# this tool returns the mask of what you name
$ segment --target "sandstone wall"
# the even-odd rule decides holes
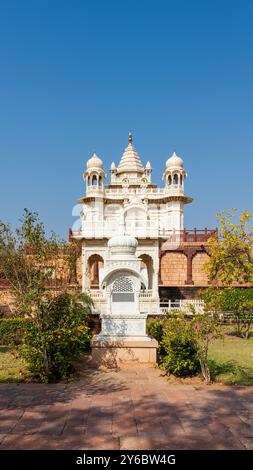
[[[199,286],[207,286],[208,284],[208,279],[207,274],[203,271],[203,266],[205,262],[208,258],[208,255],[205,253],[198,253],[193,257],[192,264],[192,279],[194,283],[194,285]]]
[[[165,286],[185,286],[185,282],[187,279],[187,258],[186,254],[179,252],[166,252],[161,259],[161,281],[160,285]],[[208,286],[208,279],[206,274],[203,269],[203,265],[208,258],[207,254],[203,252],[195,254],[192,259],[192,277],[193,285],[198,286]]]
[[[187,278],[187,259],[184,253],[167,252],[161,259],[161,277],[162,285],[174,286],[177,285],[184,286]]]

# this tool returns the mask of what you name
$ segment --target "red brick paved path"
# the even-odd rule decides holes
[[[253,449],[253,391],[251,387],[243,387],[171,385],[162,376],[160,371],[155,369],[137,369],[129,370],[103,372],[87,370],[78,383],[48,385],[38,384],[0,384],[0,449],[161,449],[165,450],[190,449]]]

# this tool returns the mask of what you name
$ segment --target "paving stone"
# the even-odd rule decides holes
[[[137,449],[154,450],[205,449],[216,450],[241,449],[253,450],[253,400],[252,389],[248,387],[227,387],[217,384],[206,387],[203,383],[199,386],[170,384],[158,369],[144,369],[138,368],[134,370],[108,371],[89,370],[78,382],[66,384],[22,384],[18,386],[14,384],[0,384],[0,449],[120,449],[124,450]]]
[[[221,422],[227,426],[232,432],[233,434],[237,434],[240,436],[248,437],[253,438],[253,430],[248,424],[243,421],[237,416],[236,415],[231,413],[232,414],[224,416],[221,418]]]
[[[243,445],[244,445],[245,449],[249,450],[253,450],[253,440],[252,436],[251,438],[244,437],[240,437],[240,440]]]
[[[68,436],[64,436],[56,437],[48,439],[49,438],[44,438],[44,440],[41,449],[44,450],[78,450],[83,448],[84,444],[84,439],[82,435],[79,436],[77,435]]]
[[[85,432],[86,434],[87,428],[84,426],[73,426],[68,424],[67,423],[63,429],[62,435],[65,437],[68,436],[72,437],[73,436],[84,436]]]
[[[86,437],[84,441],[84,445],[83,445],[82,449],[91,450],[97,450],[95,449],[104,450],[116,450],[120,449],[119,443],[119,439],[118,437],[110,436],[94,436],[90,437]]]
[[[125,436],[127,437],[121,436],[120,439],[120,450],[166,450],[169,441],[162,433],[150,434],[145,433],[141,435]]]
[[[2,443],[7,435],[8,434],[0,434],[0,445]]]
[[[46,418],[44,413],[31,411],[25,411],[19,420],[19,424],[25,426],[25,425],[36,426],[38,427],[42,422]]]
[[[54,419],[56,420],[44,421],[43,421],[37,432],[38,434],[53,435],[57,436],[62,434],[64,428],[66,423],[66,420],[64,419]]]
[[[18,419],[8,419],[8,417],[4,418],[6,419],[1,420],[0,427],[0,434],[5,434],[11,432],[14,428],[18,422]]]
[[[82,410],[71,409],[70,412],[67,422],[70,426],[86,426],[88,421],[89,413],[90,413],[89,409],[85,410],[86,411]]]
[[[18,423],[8,432],[11,434],[27,435],[28,434],[37,434],[39,429],[39,426],[36,424],[32,425],[26,424],[28,425],[23,425]]]
[[[43,448],[44,443],[44,439],[40,436],[36,435],[28,436],[22,436],[18,434],[13,434],[6,436],[6,437],[1,444],[0,450],[38,450]]]

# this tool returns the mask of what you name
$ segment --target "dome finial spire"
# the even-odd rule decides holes
[[[130,130],[128,134],[128,141],[131,145],[132,143],[132,130]]]

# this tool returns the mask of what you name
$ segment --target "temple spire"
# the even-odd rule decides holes
[[[130,130],[128,134],[128,145],[124,151],[117,169],[117,175],[122,174],[122,173],[129,174],[136,173],[136,178],[140,174],[144,174],[145,169],[144,168],[140,159],[132,143],[132,131]]]

